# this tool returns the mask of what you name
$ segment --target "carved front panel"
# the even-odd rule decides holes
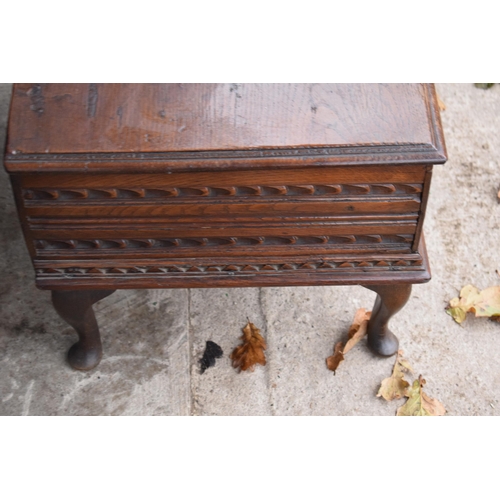
[[[289,273],[308,271],[332,273],[359,272],[379,272],[407,269],[421,270],[421,257],[412,250],[418,226],[426,171],[425,167],[407,165],[402,167],[373,166],[369,167],[296,169],[252,172],[215,172],[111,175],[107,174],[69,174],[23,175],[17,191],[25,218],[25,229],[40,280],[62,276],[73,279],[129,276],[170,277],[176,272],[191,276],[235,275],[249,273]],[[255,258],[264,260],[256,265]],[[274,260],[266,262],[266,255]],[[203,263],[194,265],[193,259]]]

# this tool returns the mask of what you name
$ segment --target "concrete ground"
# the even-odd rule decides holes
[[[375,396],[381,381],[391,373],[394,358],[382,359],[370,354],[364,340],[349,353],[335,376],[325,368],[325,358],[332,354],[333,344],[343,338],[358,307],[371,307],[375,294],[360,287],[321,287],[118,291],[95,306],[103,338],[104,356],[100,365],[88,374],[71,370],[65,361],[66,352],[77,336],[57,315],[51,305],[49,292],[35,289],[34,274],[20,229],[7,174],[0,168],[0,415],[394,415],[400,401],[387,402]],[[443,403],[449,415],[500,415],[500,324],[471,317],[460,327],[443,311],[448,301],[469,283],[479,287],[500,286],[499,268],[500,210],[496,195],[500,186],[500,84],[486,91],[469,84],[439,84],[436,89],[447,109],[442,113],[449,163],[435,168],[425,228],[433,279],[428,284],[415,286],[409,303],[390,323],[409,362],[427,381],[426,392]],[[268,343],[266,367],[258,366],[253,373],[236,373],[227,357],[238,342],[247,317],[261,330]],[[201,376],[198,363],[208,339],[220,344],[225,354]],[[0,141],[3,145],[11,84],[0,84]]]

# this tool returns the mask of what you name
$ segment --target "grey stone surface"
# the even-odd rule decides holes
[[[193,402],[193,413],[197,415],[267,415],[271,413],[269,397],[269,383],[268,370],[258,364],[253,372],[244,372],[238,373],[232,368],[229,356],[234,348],[240,343],[240,338],[248,317],[258,327],[263,325],[263,313],[261,305],[259,289],[253,288],[237,289],[205,289],[191,290],[191,326],[193,334],[193,354],[194,362],[192,372]],[[224,356],[216,361],[215,366],[200,374],[198,361],[204,352],[206,340],[212,340],[222,348]]]
[[[343,338],[358,307],[372,307],[375,294],[360,287],[324,287],[241,289],[118,291],[94,306],[103,337],[104,357],[98,368],[89,373],[73,372],[65,362],[66,351],[76,338],[74,331],[57,316],[50,303],[50,293],[37,290],[33,283],[34,275],[21,233],[6,172],[0,170],[0,415],[394,415],[399,402],[388,403],[375,397],[380,381],[391,373],[394,358],[382,359],[371,354],[363,341],[350,352],[335,375],[326,369],[325,358],[332,353],[334,343]],[[500,84],[485,92],[469,84],[438,84],[438,92],[447,109],[442,114],[449,159],[447,165],[435,167],[425,231],[433,278],[429,284],[415,286],[409,303],[390,323],[416,373],[426,377],[428,394],[441,400],[450,415],[500,415],[500,324],[471,317],[460,327],[443,311],[447,303],[468,282],[479,287],[498,286],[500,215],[497,192],[500,187]],[[260,328],[268,344],[266,367],[257,366],[254,372],[237,374],[228,357],[237,343],[248,318]],[[225,355],[202,375],[198,363],[208,339],[220,344]],[[3,144],[11,85],[0,84],[0,140]]]

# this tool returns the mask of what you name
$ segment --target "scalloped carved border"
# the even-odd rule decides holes
[[[265,236],[185,238],[140,239],[136,238],[128,239],[95,239],[83,240],[71,239],[67,240],[47,239],[34,241],[36,249],[41,251],[64,250],[89,250],[93,252],[107,250],[178,248],[217,247],[238,247],[259,246],[317,245],[322,246],[330,245],[395,244],[412,244],[414,236],[410,234],[397,235],[374,235],[345,235],[323,236]]]
[[[97,264],[93,267],[77,267],[69,265],[65,267],[38,264],[36,274],[38,278],[60,276],[79,276],[100,277],[107,276],[114,277],[128,275],[148,275],[185,274],[189,275],[210,274],[224,274],[231,275],[235,273],[285,273],[301,271],[331,271],[335,268],[338,272],[347,271],[365,272],[370,270],[377,271],[422,271],[423,259],[419,258],[399,259],[358,260],[354,261],[348,260],[335,262],[315,261],[298,262],[275,264],[235,264],[191,265],[165,265],[101,267]]]
[[[423,188],[423,184],[403,183],[394,184],[386,183],[384,184],[342,184],[308,185],[275,185],[229,186],[215,187],[211,186],[191,187],[147,188],[85,188],[63,189],[52,188],[36,189],[23,189],[23,198],[28,201],[33,200],[61,201],[80,200],[102,200],[143,199],[197,197],[236,197],[309,196],[369,195],[378,196],[420,194]]]

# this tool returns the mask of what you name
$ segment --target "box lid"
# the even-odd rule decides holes
[[[430,84],[16,84],[13,91],[4,164],[9,171],[58,171],[75,169],[100,171],[225,169],[331,165],[445,163],[446,155],[434,86]]]

